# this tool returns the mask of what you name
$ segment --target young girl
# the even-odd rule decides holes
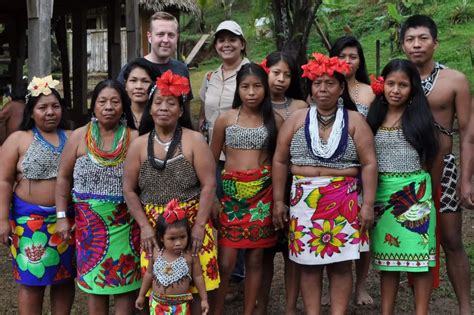
[[[282,118],[274,114],[272,109],[267,75],[263,69],[254,63],[243,65],[237,76],[237,87],[233,104],[233,109],[220,115],[216,120],[211,147],[214,157],[218,161],[221,151],[225,152],[226,159],[222,176],[224,195],[221,199],[222,209],[219,219],[220,224],[219,233],[219,267],[221,274],[221,284],[217,292],[215,314],[222,314],[224,299],[231,273],[234,267],[238,251],[242,248],[246,249],[245,258],[246,273],[245,284],[245,297],[244,314],[252,314],[255,305],[257,292],[261,283],[263,248],[273,247],[276,242],[276,237],[272,223],[272,206],[271,161],[276,144],[277,126],[281,124]]]
[[[262,61],[261,65],[268,74],[268,80],[273,110],[285,120],[294,112],[299,109],[308,107],[308,105],[303,99],[302,90],[300,86],[300,74],[295,60],[293,56],[287,52],[283,51],[275,51],[270,54]],[[275,255],[279,251],[283,253],[285,265],[286,305],[286,314],[296,314],[296,305],[299,288],[299,273],[296,264],[288,259],[288,241],[287,236],[288,230],[279,230],[277,245],[271,248],[265,249],[263,260],[264,265],[261,289],[257,297],[258,302],[255,311],[256,314],[267,314],[267,308],[269,296],[273,275],[273,262]],[[289,196],[291,177],[288,177],[287,190],[287,196]]]
[[[207,295],[202,273],[201,265],[199,259],[188,252],[191,235],[191,231],[185,211],[180,208],[175,198],[168,203],[167,207],[162,216],[158,217],[156,232],[159,248],[155,247],[153,250],[153,263],[149,264],[145,273],[138,297],[135,303],[136,308],[143,310],[146,298],[146,294],[151,286],[153,290],[150,299],[150,314],[161,314],[186,315],[190,314],[190,305],[193,298],[190,292],[191,280],[197,288],[201,299],[201,308],[202,314],[207,314],[209,310]]]
[[[359,112],[366,116],[370,105],[374,99],[375,96],[372,91],[369,84],[370,84],[369,78],[367,72],[365,59],[362,47],[359,41],[354,36],[344,36],[337,39],[332,46],[330,53],[330,57],[336,57],[347,62],[351,67],[351,71],[345,75],[346,78],[348,91],[351,98],[356,105]]]
[[[378,163],[379,181],[374,208],[376,219],[376,223],[371,233],[371,246],[374,268],[381,271],[382,301],[382,314],[393,314],[401,271],[409,272],[413,280],[416,314],[427,314],[432,287],[432,279],[431,268],[435,266],[435,233],[436,217],[434,203],[432,197],[432,184],[429,172],[438,151],[438,143],[430,110],[422,89],[420,78],[414,65],[405,60],[395,59],[385,66],[382,72],[382,79],[376,86],[378,94],[369,111],[367,119],[375,136],[375,144]]]

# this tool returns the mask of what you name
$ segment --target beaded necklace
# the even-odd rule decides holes
[[[150,133],[148,139],[147,154],[147,158],[151,166],[157,170],[162,170],[166,167],[167,161],[171,158],[175,151],[177,146],[181,142],[182,132],[182,127],[178,124],[176,128],[170,143],[171,144],[156,142],[166,146],[165,147],[166,155],[165,159],[162,164],[157,163],[154,153],[154,142],[156,138],[156,132],[154,128]]]
[[[119,126],[115,132],[114,139],[111,149],[108,151],[103,150],[103,145],[98,124],[97,122],[91,122],[89,125],[86,136],[87,152],[91,160],[97,164],[109,167],[118,165],[124,161],[130,140],[130,129],[121,124]]]
[[[49,150],[53,153],[59,155],[62,153],[65,143],[67,139],[66,134],[63,129],[57,129],[57,134],[59,138],[59,144],[57,147],[45,139],[36,127],[32,128],[33,135],[36,140],[38,140],[41,145]]]

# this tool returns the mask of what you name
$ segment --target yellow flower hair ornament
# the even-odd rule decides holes
[[[59,83],[59,81],[52,78],[52,74],[42,78],[34,77],[30,83],[27,88],[28,89],[27,98],[30,96],[36,97],[42,94],[44,95],[48,95],[52,93],[52,89],[56,89],[56,87]]]

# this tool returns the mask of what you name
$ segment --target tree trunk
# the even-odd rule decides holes
[[[309,39],[309,35],[315,15],[322,1],[320,0],[296,0],[292,1],[288,0],[272,0],[272,9],[275,23],[276,43],[278,49],[290,49],[295,51],[298,62],[301,64],[307,62],[307,44]]]

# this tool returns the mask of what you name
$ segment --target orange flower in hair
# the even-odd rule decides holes
[[[173,73],[171,70],[168,70],[162,74],[160,78],[159,76],[156,81],[156,86],[159,90],[162,96],[172,96],[179,97],[188,94],[190,90],[189,81],[187,78]]]
[[[267,59],[265,59],[267,58],[263,59],[261,63],[259,64],[267,74],[270,72],[270,68],[267,65]]]
[[[341,74],[345,75],[351,71],[350,65],[336,57],[329,57],[320,53],[313,53],[313,60],[311,60],[306,64],[301,67],[303,69],[303,73],[302,77],[305,77],[313,81],[318,77],[327,74],[330,76],[334,76],[334,72],[337,72]]]
[[[381,76],[380,75],[377,79],[374,74],[370,75],[371,86],[372,90],[375,95],[382,95],[384,92],[384,78]]]
[[[178,199],[172,199],[167,205],[165,211],[163,212],[163,216],[165,220],[166,223],[171,224],[177,221],[178,221],[182,220],[186,218],[186,214],[185,210],[181,209],[177,200]]]

